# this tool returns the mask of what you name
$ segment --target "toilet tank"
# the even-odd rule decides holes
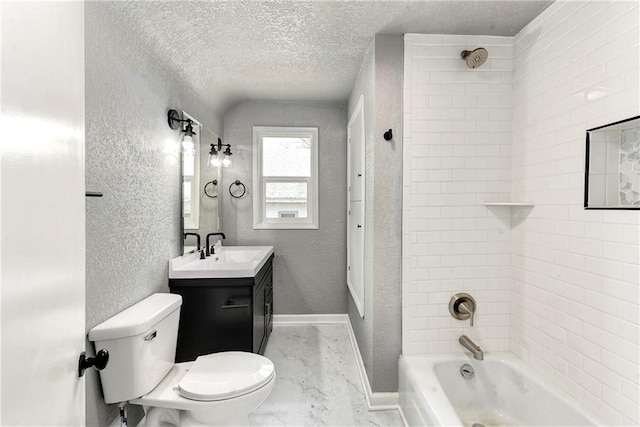
[[[90,330],[88,336],[95,344],[96,351],[103,349],[109,351],[109,363],[100,373],[105,402],[112,403],[127,401],[144,395],[153,390],[156,386],[174,366],[180,310],[182,299],[180,295],[165,293],[158,293],[150,296],[114,316]]]

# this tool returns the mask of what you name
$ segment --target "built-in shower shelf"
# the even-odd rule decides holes
[[[511,227],[515,226],[522,222],[532,211],[534,206],[534,202],[511,202],[492,201],[482,203],[485,206],[495,214],[500,217],[506,216],[511,218]],[[498,209],[491,209],[493,208],[500,208]]]
[[[535,204],[532,202],[486,202],[482,205],[489,207],[495,206],[514,207],[533,207]]]

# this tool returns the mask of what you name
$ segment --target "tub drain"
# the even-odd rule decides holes
[[[479,423],[476,423],[472,424],[472,427],[485,427],[484,424]]]
[[[465,379],[469,379],[473,378],[475,374],[474,370],[472,366],[468,364],[463,364],[460,369],[460,373]],[[475,423],[479,425],[477,426],[475,424],[471,427],[485,427],[481,424]]]

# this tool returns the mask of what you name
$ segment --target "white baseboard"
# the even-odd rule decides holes
[[[304,324],[327,323],[343,323],[348,322],[348,314],[282,314],[273,316],[273,325],[282,324]]]
[[[363,360],[361,355],[353,329],[349,320],[346,323],[356,362],[365,394],[367,404],[369,411],[394,410],[399,410],[399,392],[373,393],[367,375]]]
[[[409,425],[409,424],[403,412],[402,407],[400,404],[398,407],[398,411],[400,415],[402,421],[405,427],[408,427]]]

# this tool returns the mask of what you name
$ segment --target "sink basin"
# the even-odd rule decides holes
[[[189,254],[175,258],[169,261],[169,279],[208,278],[234,278],[255,277],[265,263],[274,252],[273,246],[224,246],[214,254],[204,260],[199,259],[199,253]]]

